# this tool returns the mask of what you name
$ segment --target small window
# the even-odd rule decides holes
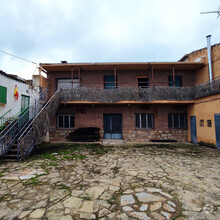
[[[211,120],[207,120],[207,125],[208,127],[212,127],[212,121]]]
[[[57,125],[58,123],[58,128],[68,128],[66,129],[70,128],[74,128],[74,116],[73,114],[69,115],[67,114],[65,115],[58,115],[58,120]]]
[[[175,84],[175,87],[181,87],[182,85],[182,76],[175,76],[175,81],[173,80],[173,76],[168,76],[168,83],[170,87],[173,87]]]
[[[141,77],[137,77],[138,88],[149,88],[149,78],[147,77],[142,76],[144,77],[139,76]]]
[[[115,79],[114,75],[110,76],[104,76],[104,89],[113,89],[117,88],[117,79],[116,77],[116,81],[115,83]]]
[[[149,128],[153,129],[154,127],[154,115],[152,114],[135,114],[135,119],[136,127],[141,128]]]
[[[2,104],[6,104],[7,102],[7,88],[3,86],[0,86],[0,103]]]
[[[187,127],[187,115],[184,113],[177,113],[173,114],[168,114],[168,127],[171,129],[186,129]]]
[[[200,127],[204,127],[204,120],[200,120]]]

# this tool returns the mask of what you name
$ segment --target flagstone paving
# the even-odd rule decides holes
[[[54,152],[39,154],[21,162],[0,162],[0,219],[57,219],[61,220],[84,219],[147,219],[164,220],[175,219],[179,220],[188,219],[220,219],[220,150],[193,145],[179,145],[144,146],[140,145],[133,146],[111,147],[95,145],[80,147],[76,145],[64,147],[60,150],[54,148]]]

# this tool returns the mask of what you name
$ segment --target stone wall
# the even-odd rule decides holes
[[[186,113],[186,105],[170,105],[166,104],[162,105],[156,104],[158,105],[92,105],[61,105],[57,112],[57,115],[62,114],[74,114],[75,118],[75,128],[84,127],[96,127],[100,128],[101,136],[103,138],[104,131],[103,130],[103,114],[122,114],[122,130],[123,140],[127,141],[138,142],[147,142],[153,139],[162,140],[168,140],[187,141],[188,137],[188,129],[168,129],[168,113]],[[135,122],[135,113],[149,113],[154,114],[154,129],[141,129],[136,127]],[[74,129],[58,129],[57,126],[57,116],[53,118],[50,129],[50,141],[66,141],[66,138],[70,132],[74,131]]]

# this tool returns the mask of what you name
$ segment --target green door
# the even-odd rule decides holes
[[[21,95],[21,113],[19,117],[20,119],[19,127],[23,126],[29,119],[29,110],[30,98],[29,96]]]

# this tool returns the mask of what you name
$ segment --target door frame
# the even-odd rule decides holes
[[[119,140],[123,139],[123,122],[122,113],[103,113],[103,132],[104,136],[103,134],[103,139],[119,139]],[[104,115],[111,115],[109,116],[116,115],[120,115],[121,117],[121,127],[120,138],[113,137],[114,134],[120,134],[118,133],[105,133],[105,124]],[[107,134],[109,134],[109,138],[108,136]]]
[[[216,146],[220,151],[220,133],[219,135],[220,131],[219,134],[218,132],[219,136],[217,136],[217,122],[216,124],[217,120],[217,117],[220,117],[220,113],[216,113],[215,115],[214,113],[215,123],[215,130],[216,142]],[[219,125],[220,127],[220,124]]]
[[[196,116],[190,116],[190,129],[191,139],[191,143],[197,144],[197,129],[196,120]],[[193,134],[192,130],[192,126],[196,127],[195,128],[195,139],[193,138],[194,136],[192,136],[192,132]],[[195,119],[195,121],[191,121],[194,119]]]

